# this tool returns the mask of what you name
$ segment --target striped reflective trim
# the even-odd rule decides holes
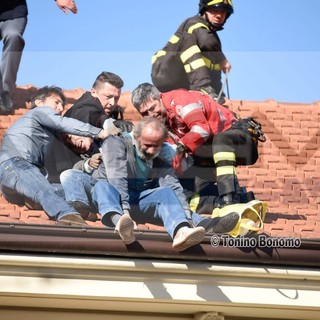
[[[206,67],[206,65],[203,59],[198,59],[190,63],[185,65],[184,68],[187,74],[188,73],[189,73],[193,71],[194,70],[198,69],[202,67]]]
[[[213,0],[209,2],[208,1],[207,6],[215,5],[216,4],[222,3],[225,1],[223,0]]]
[[[201,104],[197,103],[191,103],[193,104],[189,104],[185,106],[181,109],[180,114],[179,114],[182,119],[184,120],[184,119],[188,114],[197,109],[201,109],[202,111],[202,107]]]
[[[194,212],[196,212],[200,202],[200,196],[199,194],[195,194],[191,199],[189,205],[190,210]]]
[[[170,43],[175,44],[179,42],[180,38],[175,35],[173,35],[169,40]]]
[[[203,57],[203,59],[205,63],[206,67],[212,70],[218,71],[221,70],[220,65],[221,64],[213,64],[210,59],[209,59],[205,57]]]
[[[216,176],[231,175],[235,174],[235,167],[233,166],[226,166],[222,167],[217,167],[216,170]]]
[[[189,131],[191,132],[199,134],[204,140],[207,140],[209,136],[209,135],[208,131],[207,131],[201,127],[199,126],[192,126],[191,130]]]
[[[236,161],[236,157],[235,153],[231,152],[218,152],[214,154],[213,158],[215,163],[218,163],[220,161],[231,161],[235,162]]]
[[[190,34],[192,34],[195,29],[202,28],[207,28],[205,29],[209,30],[209,27],[203,23],[199,23],[201,22],[197,23],[194,25],[190,27],[189,28],[187,32]]]
[[[194,55],[201,52],[199,47],[197,45],[193,45],[195,46],[192,46],[183,52],[180,56],[182,62],[184,63],[190,58]]]
[[[157,59],[158,58],[162,56],[166,55],[166,51],[162,50],[159,50],[159,51],[155,53],[152,57],[152,65]]]
[[[211,6],[216,4],[223,3],[226,1],[227,1],[230,6],[233,7],[232,0],[213,0],[209,2],[208,1],[207,6]]]

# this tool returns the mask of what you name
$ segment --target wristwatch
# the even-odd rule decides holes
[[[181,154],[185,152],[186,152],[187,148],[185,145],[179,142],[177,142],[176,145],[176,152],[177,154]]]

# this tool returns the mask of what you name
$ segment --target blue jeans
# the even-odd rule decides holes
[[[123,214],[122,208],[120,202],[120,193],[105,179],[98,180],[94,179],[88,174],[80,170],[70,169],[61,173],[60,180],[65,193],[66,202],[80,202],[88,206],[94,206],[101,215],[102,223],[110,227],[114,227],[109,218],[109,213],[116,213]]]
[[[66,215],[72,213],[76,213],[73,207],[68,204],[63,198],[59,189],[50,183],[42,173],[39,168],[22,158],[18,157],[14,157],[0,164],[0,188],[3,195],[9,202],[20,205],[24,205],[26,199],[30,199],[34,202],[40,204],[49,217],[55,220],[57,220]]]
[[[190,225],[189,221],[186,216],[186,214],[178,198],[175,193],[171,188],[163,187],[157,187],[159,188],[150,189],[139,192],[135,191],[130,191],[131,217],[138,223],[150,223],[163,225],[170,236],[173,238],[177,227],[182,224]],[[196,225],[204,218],[194,212],[192,215],[192,222]]]

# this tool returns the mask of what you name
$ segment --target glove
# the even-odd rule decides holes
[[[172,162],[173,168],[178,175],[181,176],[182,176],[183,172],[182,166],[182,162],[185,156],[185,154],[183,153],[177,153],[173,158]]]
[[[97,136],[98,139],[102,140],[106,139],[109,135],[118,135],[121,131],[115,126],[114,125],[110,126],[110,127],[106,129],[102,129]]]
[[[133,123],[129,121],[121,120],[115,120],[113,123],[114,125],[122,131],[124,131],[131,132],[133,128]]]

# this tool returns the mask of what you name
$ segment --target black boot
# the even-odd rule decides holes
[[[232,193],[223,194],[225,195],[218,197],[215,203],[215,208],[222,208],[228,205],[236,204],[241,202],[240,195],[234,192],[230,192]]]

